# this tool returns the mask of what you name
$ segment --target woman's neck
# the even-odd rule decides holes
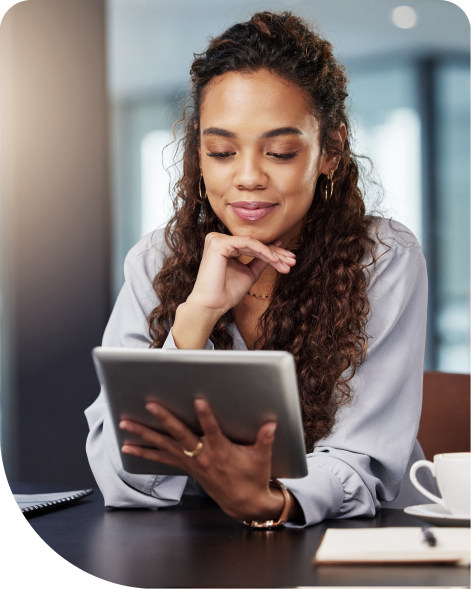
[[[249,291],[253,293],[259,295],[271,295],[273,291],[276,281],[278,273],[273,267],[269,265],[262,273],[257,281]]]

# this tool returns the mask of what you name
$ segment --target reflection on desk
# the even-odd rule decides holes
[[[136,587],[276,587],[328,585],[398,586],[402,585],[459,586],[469,585],[469,570],[442,565],[313,566],[311,562],[327,527],[346,528],[421,526],[419,520],[398,510],[384,509],[373,519],[330,520],[302,530],[290,529],[263,531],[250,529],[224,514],[216,504],[209,499],[188,497],[181,505],[157,511],[138,509],[109,510],[104,508],[101,494],[97,489],[94,494],[60,511],[37,516],[28,521],[43,540],[65,559],[88,573],[115,583]],[[32,485],[12,486],[13,492],[30,493],[52,490]]]

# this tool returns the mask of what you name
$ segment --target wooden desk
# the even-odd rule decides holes
[[[267,532],[252,530],[225,515],[213,501],[192,497],[179,506],[156,511],[138,509],[106,510],[101,495],[97,489],[94,494],[76,504],[57,511],[31,517],[28,521],[42,539],[65,559],[88,573],[115,583],[137,587],[269,587],[320,586],[469,586],[469,569],[439,565],[431,566],[312,566],[311,560],[327,527],[353,528],[358,527],[419,526],[421,522],[399,510],[385,509],[372,519],[329,520],[302,530],[282,529]],[[13,491],[20,493],[48,492],[44,487],[11,484]]]

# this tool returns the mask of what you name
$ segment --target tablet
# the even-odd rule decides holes
[[[120,429],[117,424],[123,419],[130,419],[161,432],[166,431],[158,419],[145,409],[145,404],[152,400],[158,402],[180,419],[198,436],[203,435],[193,405],[195,397],[204,397],[209,403],[223,432],[231,441],[241,444],[254,444],[259,427],[271,419],[277,422],[272,458],[271,478],[301,478],[308,474],[294,358],[289,352],[267,351],[246,351],[137,349],[96,347],[92,352],[98,377],[106,395],[119,448],[126,443],[144,446],[142,439]],[[177,468],[120,452],[124,471],[136,474],[163,474],[180,475],[186,473]]]

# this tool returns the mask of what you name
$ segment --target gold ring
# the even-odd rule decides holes
[[[184,454],[190,457],[191,458],[197,456],[201,451],[203,447],[203,445],[202,441],[199,441],[196,447],[193,451],[188,451],[184,449],[183,450]]]

